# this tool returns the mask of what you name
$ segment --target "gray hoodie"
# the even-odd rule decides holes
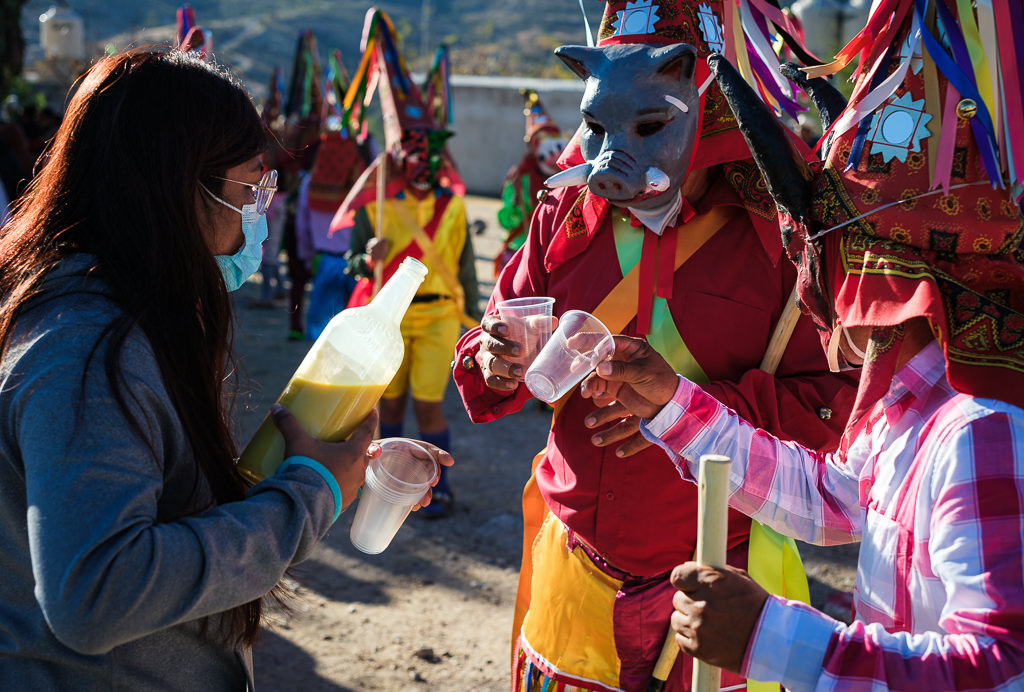
[[[331,491],[317,471],[297,465],[253,487],[245,500],[215,507],[166,390],[147,339],[138,329],[129,336],[121,361],[131,403],[145,429],[145,441],[136,434],[118,408],[104,370],[105,341],[89,361],[89,355],[104,328],[118,312],[117,306],[102,295],[103,281],[86,272],[92,258],[79,255],[63,262],[47,279],[47,298],[19,317],[10,349],[0,364],[0,689],[38,692],[76,690],[242,690],[251,685],[251,655],[199,634],[200,619],[209,617],[209,630],[216,633],[222,612],[268,593],[289,566],[306,558],[331,525],[335,506]],[[195,482],[199,484],[200,502],[190,501]]]

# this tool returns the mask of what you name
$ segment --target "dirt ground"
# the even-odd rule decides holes
[[[312,558],[301,564],[287,584],[294,595],[290,613],[276,612],[253,656],[259,692],[321,691],[508,690],[510,629],[521,547],[520,498],[533,454],[545,444],[550,414],[529,405],[519,413],[479,427],[471,424],[452,385],[443,406],[452,431],[452,452],[456,462],[450,478],[456,498],[456,515],[439,521],[425,521],[412,514],[387,550],[376,556],[362,554],[350,544],[348,534],[355,507],[346,510]],[[283,303],[270,310],[251,307],[259,286],[250,282],[238,292],[235,348],[251,389],[247,404],[238,408],[240,438],[247,441],[311,344],[286,340],[287,317]],[[844,593],[853,589],[857,546],[823,549],[800,546],[811,581],[813,604],[843,615]],[[493,286],[491,260],[500,246],[496,199],[468,198],[469,220],[483,219],[488,229],[473,239],[482,294],[486,298]],[[415,436],[414,419],[409,411],[405,435]]]

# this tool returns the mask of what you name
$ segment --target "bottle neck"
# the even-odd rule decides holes
[[[385,283],[369,305],[379,314],[393,316],[395,320],[400,322],[422,282],[426,275],[426,267],[417,261],[406,259],[391,278]]]

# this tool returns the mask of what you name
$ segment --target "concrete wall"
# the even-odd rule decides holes
[[[505,174],[524,154],[525,118],[523,114],[524,103],[518,89],[527,88],[536,90],[545,108],[567,137],[573,133],[581,121],[579,106],[583,90],[583,81],[576,79],[567,80],[453,75],[451,79],[455,136],[449,140],[449,149],[457,164],[470,194],[498,196]]]

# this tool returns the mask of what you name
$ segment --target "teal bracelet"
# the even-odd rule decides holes
[[[340,515],[343,505],[341,490],[334,475],[324,466],[319,462],[308,457],[302,456],[291,456],[283,461],[281,465],[277,468],[277,473],[282,472],[289,467],[295,465],[305,466],[317,472],[325,481],[330,488],[332,492],[335,503],[335,510],[332,522],[336,521]]]

